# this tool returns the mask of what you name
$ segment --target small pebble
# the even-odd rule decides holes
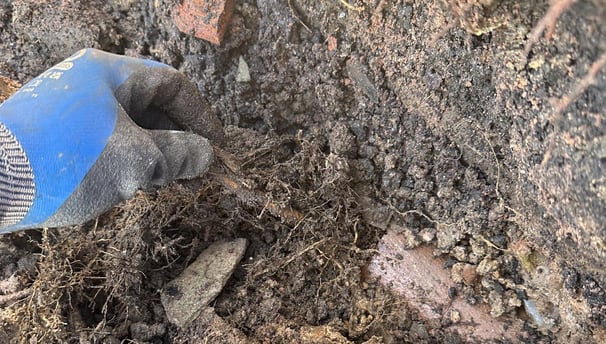
[[[251,81],[251,77],[248,65],[241,55],[239,58],[238,69],[236,79],[237,82],[249,82]]]
[[[461,315],[459,311],[455,309],[452,309],[450,312],[450,319],[453,324],[454,324],[458,323],[461,319]]]

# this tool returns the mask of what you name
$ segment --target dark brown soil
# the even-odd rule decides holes
[[[177,31],[170,14],[177,1],[17,0],[0,4],[0,74],[23,83],[84,46],[166,62],[189,76],[218,111],[230,137],[226,149],[241,159],[240,189],[221,182],[226,170],[218,166],[200,180],[177,183],[150,194],[143,193],[93,222],[72,228],[27,231],[0,236],[0,343],[26,342],[173,343],[461,343],[475,340],[448,330],[452,323],[425,320],[403,297],[368,276],[367,266],[385,232],[396,225],[409,240],[408,248],[428,244],[455,276],[460,266],[471,266],[480,275],[471,283],[455,283],[451,296],[489,305],[491,316],[505,321],[524,320],[524,329],[514,341],[543,343],[596,342],[606,341],[606,178],[605,71],[563,114],[554,113],[554,102],[571,92],[606,48],[606,7],[602,1],[579,1],[560,18],[553,38],[540,40],[527,57],[524,52],[527,36],[549,6],[548,1],[461,0],[452,1],[360,0],[349,2],[363,10],[350,9],[340,0],[238,1],[224,44],[220,48]],[[245,258],[212,307],[186,330],[168,323],[158,295],[165,284],[181,272],[210,242],[245,236],[250,242]],[[252,81],[237,82],[239,57],[248,63]]]

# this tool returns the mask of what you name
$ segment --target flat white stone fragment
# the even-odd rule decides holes
[[[220,292],[243,256],[247,245],[246,239],[240,238],[230,242],[222,242],[214,243],[201,253],[193,264],[187,267],[178,277],[166,284],[161,294],[161,301],[170,322],[180,327],[186,327],[193,321]]]

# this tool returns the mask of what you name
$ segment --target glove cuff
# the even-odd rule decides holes
[[[5,227],[16,224],[23,219],[33,204],[35,193],[34,175],[28,159],[19,142],[5,125],[0,122],[0,227]]]

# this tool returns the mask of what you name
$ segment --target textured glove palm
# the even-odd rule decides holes
[[[204,174],[212,161],[214,151],[206,138],[219,142],[223,140],[222,126],[196,88],[187,78],[171,67],[157,62],[115,55],[93,49],[84,49],[32,80],[0,106],[0,233],[29,228],[52,227],[76,224],[94,218],[122,200],[130,198],[137,190],[165,184],[175,179],[191,178]],[[173,129],[192,130],[187,132]]]

